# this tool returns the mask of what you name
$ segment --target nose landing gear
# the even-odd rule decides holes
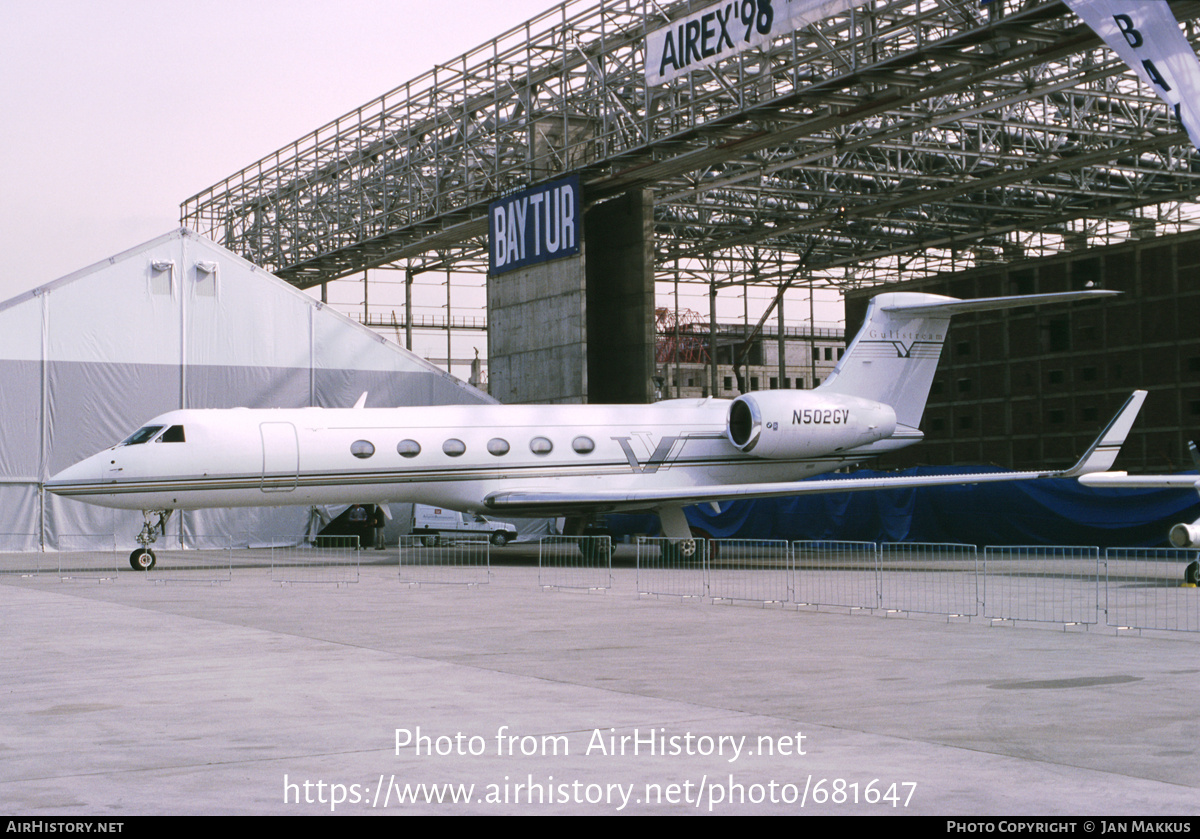
[[[129,559],[131,567],[136,571],[149,571],[155,566],[156,558],[154,552],[148,547],[155,542],[160,534],[165,535],[165,525],[173,510],[143,510],[144,526],[136,538],[139,547],[132,552]],[[157,521],[151,521],[156,517]]]

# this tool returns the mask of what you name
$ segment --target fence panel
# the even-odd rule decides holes
[[[233,551],[232,545],[235,540],[228,536],[189,535],[189,541],[192,547],[186,550],[178,549],[154,549],[155,561],[154,567],[139,574],[143,579],[156,583],[184,583],[211,584],[227,582],[232,579]],[[239,552],[239,560],[243,559],[244,552]]]
[[[714,599],[753,601],[767,603],[783,603],[789,601],[791,565],[789,546],[786,541],[722,539],[709,542],[708,563],[708,595]]]
[[[115,535],[111,534],[60,534],[58,541],[59,549],[55,555],[60,580],[113,580],[122,570],[131,571],[128,558],[118,547]],[[105,545],[101,549],[96,545]]]
[[[41,553],[38,534],[28,533],[26,534],[0,534],[0,576],[9,574],[26,576],[35,575],[54,567],[48,559],[48,555]]]
[[[1200,632],[1200,589],[1184,585],[1184,570],[1200,556],[1196,550],[1180,549],[1156,549],[1112,548],[1105,551],[1105,584],[1107,625],[1123,628],[1185,631]]]
[[[316,544],[297,547],[270,548],[271,582],[288,583],[320,583],[341,585],[358,582],[361,553],[358,536],[322,536]]]
[[[792,601],[800,605],[832,606],[856,609],[877,609],[880,603],[878,572],[878,553],[875,543],[863,542],[810,541],[792,543],[793,568]]]
[[[985,618],[1060,623],[1066,625],[1090,625],[1098,622],[1100,609],[1100,553],[1097,547],[1067,546],[1007,546],[985,548],[983,595]]]
[[[880,546],[879,560],[881,605],[884,609],[908,612],[973,617],[979,613],[979,561],[975,545],[907,543],[886,543]]]
[[[686,597],[705,597],[708,592],[706,568],[707,539],[671,539],[658,537],[640,539],[637,546],[637,590],[639,594]]]
[[[426,546],[422,537],[405,536],[401,538],[398,550],[399,579],[402,583],[415,584],[482,585],[490,582],[490,546],[487,540],[453,540],[442,537],[434,546]]]
[[[540,587],[571,589],[606,590],[612,587],[612,558],[614,550],[610,536],[546,536],[539,541],[538,583]]]

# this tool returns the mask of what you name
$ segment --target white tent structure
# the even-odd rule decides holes
[[[70,464],[122,440],[151,417],[178,408],[350,406],[366,391],[370,407],[486,402],[492,399],[198,234],[181,229],[0,304],[0,550],[23,551],[133,547],[143,519],[138,512],[108,510],[60,498],[44,491],[45,480]],[[164,545],[209,546],[297,543],[311,524],[308,507],[214,510],[178,513],[171,520]]]

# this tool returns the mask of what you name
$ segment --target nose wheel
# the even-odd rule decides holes
[[[155,566],[156,558],[154,552],[148,548],[138,548],[133,551],[130,556],[130,564],[134,571],[149,571]]]
[[[143,510],[144,524],[142,529],[136,538],[139,547],[132,552],[129,559],[132,569],[136,571],[149,571],[155,566],[156,558],[154,553],[149,546],[155,542],[160,534],[165,534],[165,525],[171,514],[172,510]]]

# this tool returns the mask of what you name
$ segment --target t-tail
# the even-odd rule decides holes
[[[891,406],[895,412],[898,432],[919,427],[952,316],[956,314],[1083,300],[1120,294],[1116,291],[1088,290],[1076,292],[964,300],[939,295],[911,292],[884,293],[871,299],[863,325],[833,372],[819,388],[825,392],[857,397]]]

